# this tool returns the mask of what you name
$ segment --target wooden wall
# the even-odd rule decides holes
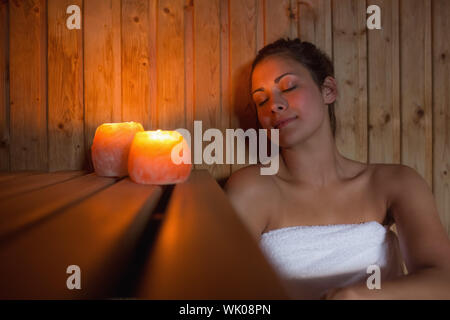
[[[450,233],[450,69],[449,30],[450,0],[130,0],[0,0],[0,170],[46,170],[79,169],[86,165],[95,129],[100,123],[132,120],[141,122],[146,129],[173,129],[181,127],[192,129],[193,120],[203,120],[203,130],[211,127],[218,128],[252,127],[255,123],[254,109],[249,102],[248,74],[250,62],[261,47],[280,37],[296,37],[313,42],[330,55],[334,62],[339,91],[337,106],[337,146],[345,156],[361,161],[395,163],[403,163],[415,168],[428,182],[433,189],[443,223]],[[66,25],[66,7],[72,4],[78,5],[82,11],[82,30],[67,30]],[[382,30],[366,30],[366,7],[374,3],[381,8]],[[226,177],[243,165],[197,165],[210,170],[218,178]]]

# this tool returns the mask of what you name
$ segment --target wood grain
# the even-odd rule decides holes
[[[220,1],[203,0],[201,1],[196,1],[194,8],[195,52],[195,97],[195,120],[201,120],[203,132],[211,128],[218,129],[224,137],[229,119],[229,110],[221,107],[221,38],[216,36],[220,33],[221,24],[220,17]],[[229,165],[225,164],[225,141],[223,141],[222,158],[223,164],[197,164],[195,168],[206,169],[217,179],[224,178],[229,175]],[[203,142],[203,150],[212,142]]]
[[[100,124],[107,122],[122,122],[121,95],[121,23],[120,0],[84,0],[84,84],[85,106],[85,138],[86,156],[90,156],[90,149],[96,129]]]
[[[322,50],[332,59],[333,55],[332,50],[333,50],[332,27],[332,0],[306,0],[304,1],[299,1],[297,5],[298,17],[298,35],[301,40],[310,42],[314,44]]]
[[[338,97],[335,105],[336,121],[337,125],[336,140],[337,147],[343,155],[351,159],[363,162],[367,162],[367,70],[366,23],[366,10],[365,1],[353,0],[343,0],[341,1],[333,1],[333,59],[335,66],[335,74],[338,86]]]
[[[450,2],[443,0],[434,0],[433,3],[433,64],[433,189],[437,204],[438,211],[442,222],[450,236],[450,41],[440,41],[439,39],[448,39],[448,32],[450,29],[450,22],[448,18],[450,15]]]
[[[368,1],[368,5],[376,5],[380,7],[382,14],[382,30],[368,31],[368,94],[370,98],[368,101],[369,122],[368,126],[369,134],[369,161],[372,163],[400,163],[400,144],[401,140],[400,133],[400,81],[399,76],[400,72],[399,39],[399,4],[397,0],[391,1],[381,0]]]
[[[117,179],[103,177],[99,177],[94,174],[89,174],[81,177],[72,179],[68,181],[46,187],[11,198],[0,201],[0,206],[2,209],[0,216],[0,238],[10,235],[24,227],[29,226],[49,217],[52,213],[89,196],[102,189],[114,183]]]
[[[48,170],[47,119],[47,81],[46,76],[47,72],[46,19],[46,0],[27,0],[25,1],[11,1],[9,6],[10,22],[10,50],[9,54],[10,68],[10,162],[11,171],[24,170]]]
[[[115,297],[115,289],[125,269],[141,235],[161,194],[161,187],[136,184],[127,178],[70,208],[58,213],[55,217],[19,234],[10,242],[0,244],[0,258],[2,262],[0,269],[0,294],[1,298],[20,299],[74,299],[111,298]],[[81,271],[81,290],[67,290],[66,281],[69,276],[66,272],[68,265],[78,265]]]
[[[12,180],[5,182],[0,182],[0,201],[4,199],[11,198],[17,195],[34,190],[54,184],[69,180],[78,176],[85,174],[85,172],[81,171],[60,171],[58,172],[46,173],[27,175],[21,177],[17,177]]]
[[[185,116],[185,67],[184,18],[184,0],[160,0],[158,4],[157,28],[158,32],[157,39],[157,74],[158,80],[157,89],[158,129],[172,130],[186,127]]]
[[[258,16],[257,17],[258,9],[256,0],[245,0],[243,1],[230,1],[230,9],[229,13],[231,18],[230,29],[230,56],[231,94],[230,102],[231,104],[231,128],[240,128],[244,130],[251,128],[257,128],[257,120],[256,111],[253,103],[250,98],[250,78],[251,64],[257,53],[257,46]],[[245,148],[246,160],[246,164],[237,164],[236,158],[237,150],[237,139],[235,139],[234,148],[235,160],[231,167],[233,172],[243,167],[248,166],[248,147]]]
[[[402,130],[402,148],[401,152],[402,162],[418,171],[432,188],[432,93],[431,89],[432,75],[431,65],[432,61],[431,50],[431,6],[430,1],[422,0],[400,1],[400,13],[409,19],[400,19],[400,66]]]
[[[47,10],[48,22],[48,119],[49,171],[68,170],[75,170],[83,167],[85,158],[84,135],[83,85],[83,61],[82,30],[76,29],[69,30],[66,25],[66,21],[69,16],[66,12],[67,7],[71,5],[78,5],[83,13],[82,0],[48,0]]]
[[[138,298],[153,299],[285,299],[286,295],[275,273],[265,259],[257,244],[233,210],[225,194],[206,170],[195,170],[186,183],[176,185],[169,204],[164,221],[146,265],[138,294]]]
[[[0,170],[4,170],[9,171],[10,167],[9,156],[10,156],[9,149],[10,148],[9,125],[9,59],[9,1],[0,1]]]
[[[149,53],[150,47],[150,39],[148,35],[150,28],[149,11],[149,1],[139,0],[122,0],[122,18],[121,22],[122,42],[122,103],[123,121],[134,121],[139,122],[143,125],[145,130],[149,130],[151,125],[150,112],[150,57]]]

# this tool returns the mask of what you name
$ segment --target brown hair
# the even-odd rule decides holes
[[[250,76],[253,74],[254,69],[259,62],[268,57],[274,55],[285,56],[294,60],[300,63],[307,68],[317,86],[321,91],[324,80],[328,76],[334,77],[334,68],[331,61],[327,55],[313,44],[305,41],[302,42],[299,38],[293,39],[285,39],[281,38],[272,43],[267,45],[260,50],[259,51],[252,64]],[[336,121],[334,109],[334,103],[328,105],[328,111],[332,132],[334,138],[336,131]]]

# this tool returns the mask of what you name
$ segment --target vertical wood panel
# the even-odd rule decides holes
[[[230,60],[230,10],[230,5],[229,1],[219,1],[220,9],[220,25],[221,65],[220,63],[221,85],[220,89],[221,91],[220,103],[222,111],[222,128],[231,128],[231,83]],[[231,165],[225,165],[222,168],[226,179],[231,173]]]
[[[9,171],[10,164],[9,163],[9,98],[8,100],[9,92],[9,72],[8,68],[9,62],[8,63],[9,51],[9,5],[8,1],[2,0],[4,1],[0,1],[0,170],[5,171]]]
[[[265,9],[264,11],[265,15],[264,19],[265,25],[265,44],[268,44],[280,38],[284,38],[291,37],[295,36],[292,31],[297,28],[292,28],[292,25],[296,25],[295,14],[293,10],[293,6],[291,4],[291,0],[264,0]]]
[[[306,0],[302,1],[299,1],[297,5],[298,15],[298,35],[302,41],[307,41],[312,43],[319,47],[322,50],[332,59],[332,50],[333,46],[332,35],[332,9],[331,0]]]
[[[368,102],[369,114],[369,159],[371,163],[381,162],[384,163],[400,163],[400,97],[399,68],[400,64],[399,57],[399,23],[398,0],[368,0],[368,6],[374,4],[380,7],[382,14],[382,30],[370,30],[368,33],[368,94],[370,98]]]
[[[257,23],[258,19],[257,14],[257,4],[255,0],[245,0],[241,1],[230,1],[230,61],[231,83],[231,102],[232,106],[231,115],[231,128],[242,128],[245,130],[249,128],[256,128],[256,112],[250,100],[250,93],[249,82],[251,64],[257,52]],[[233,172],[249,164],[233,164],[232,167]],[[235,144],[235,159],[236,157],[236,142]],[[246,152],[247,157],[248,159],[248,152]]]
[[[221,22],[220,17],[220,0],[197,0],[195,3],[194,22],[195,40],[194,38],[195,50],[195,113],[195,120],[202,120],[203,130],[211,128],[216,128],[220,130],[225,137],[226,126],[224,126],[225,121],[228,122],[229,115],[228,110],[221,107],[221,39],[216,35],[220,35]],[[210,165],[205,164],[201,165],[197,165],[196,168],[207,169],[216,178],[223,178],[229,175],[229,165],[223,164],[224,165],[216,164]],[[223,159],[225,163],[225,147],[223,150]],[[212,142],[206,142],[205,146]]]
[[[84,58],[85,126],[86,151],[89,156],[92,143],[96,128],[101,124],[107,122],[118,122],[122,121],[121,102],[121,19],[120,0],[84,0]]]
[[[158,78],[157,91],[158,128],[162,129],[171,130],[179,128],[185,128],[185,107],[184,92],[185,88],[184,79],[184,44],[184,0],[160,0],[158,7],[157,28],[158,32],[157,37],[157,74]]]
[[[432,184],[432,111],[431,101],[432,97],[431,86],[432,77],[431,70],[431,5],[429,0],[410,0],[400,2],[400,36],[401,44],[400,53],[401,71],[400,75],[401,85],[402,138],[402,163],[415,168],[427,181],[431,188]]]
[[[146,130],[150,129],[150,75],[150,59],[149,54],[150,40],[149,36],[150,28],[149,13],[149,1],[141,0],[123,0],[122,3],[122,69],[122,107],[123,117],[122,121],[133,121],[140,122]]]
[[[367,161],[367,80],[366,13],[365,1],[355,0],[333,1],[333,52],[336,77],[338,85],[338,98],[335,107],[337,126],[336,141],[338,149],[347,157],[362,162]]]
[[[11,158],[11,170],[48,170],[47,117],[46,62],[47,58],[46,19],[46,0],[29,1],[10,1],[10,17],[10,124],[11,144],[10,148]]]
[[[450,129],[450,43],[448,40],[448,33],[450,29],[450,2],[446,0],[434,0],[433,3],[433,101],[433,130],[434,136],[433,143],[433,189],[442,223],[450,236]]]
[[[79,169],[83,168],[84,154],[84,121],[83,98],[83,62],[82,39],[82,30],[73,29],[69,30],[66,25],[66,21],[69,16],[66,12],[66,8],[71,5],[77,5],[82,9],[82,0],[48,0],[48,111],[49,167],[50,171],[62,170]]]
[[[185,0],[184,11],[184,63],[184,69],[185,78],[184,76],[185,108],[185,128],[193,134],[194,130],[195,106],[195,88],[197,84],[195,82],[195,64],[196,66],[195,57],[195,40],[194,4],[194,0]],[[196,163],[193,168],[197,168]],[[210,23],[214,23],[213,19]]]
[[[157,107],[158,109],[157,100],[157,85],[158,81],[157,76],[157,30],[158,0],[149,0],[149,28],[148,32],[149,40],[149,61],[150,71],[149,87],[150,101],[149,99],[150,107],[150,127],[144,129],[149,130],[153,130],[157,129],[158,118]]]

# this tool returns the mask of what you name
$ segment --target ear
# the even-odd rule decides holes
[[[331,77],[332,76],[327,76],[324,81],[322,87],[322,96],[325,103],[325,104],[329,104],[334,103],[337,97],[337,87],[335,78]]]

